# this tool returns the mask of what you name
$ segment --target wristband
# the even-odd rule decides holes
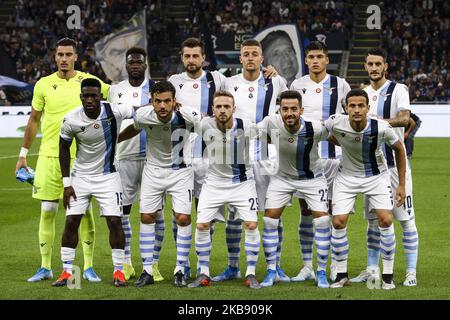
[[[71,181],[70,177],[63,177],[63,184],[64,188],[72,186],[71,185]]]
[[[26,158],[27,154],[29,150],[29,149],[22,147],[20,151],[19,156],[20,157]]]

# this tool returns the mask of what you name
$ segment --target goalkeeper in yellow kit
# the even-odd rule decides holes
[[[68,38],[63,38],[57,42],[56,47],[55,59],[58,71],[48,76],[41,78],[35,85],[32,103],[32,111],[26,129],[22,146],[16,168],[16,172],[23,167],[27,170],[26,155],[36,135],[40,122],[41,126],[42,137],[33,185],[33,198],[41,200],[41,214],[39,228],[39,241],[42,263],[35,275],[28,279],[28,282],[35,282],[52,278],[51,261],[55,232],[55,219],[58,208],[58,203],[63,193],[63,185],[59,162],[59,137],[62,120],[67,113],[81,105],[80,95],[81,91],[81,81],[86,78],[96,78],[95,76],[75,70],[74,66],[77,59],[76,42]],[[95,240],[95,226],[91,207],[82,220],[80,228],[80,237],[82,242],[84,257],[84,270],[83,277],[89,281],[96,282],[101,281],[93,269],[93,255]],[[103,98],[107,100],[109,86],[101,81]],[[75,143],[71,149],[72,163],[75,156]]]

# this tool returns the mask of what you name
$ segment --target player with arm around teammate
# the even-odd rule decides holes
[[[101,102],[101,83],[96,79],[84,79],[81,84],[81,95],[82,107],[74,110],[65,117],[61,128],[60,149],[59,157],[64,187],[64,193],[63,200],[66,211],[66,221],[61,244],[61,257],[63,264],[63,271],[59,278],[52,285],[56,287],[65,286],[72,277],[73,263],[75,259],[75,252],[78,241],[78,229],[82,218],[89,205],[92,196],[99,202],[101,214],[106,220],[110,233],[109,238],[112,251],[112,258],[114,266],[113,281],[114,285],[118,287],[126,285],[123,271],[125,239],[121,221],[122,211],[122,185],[114,164],[114,160],[118,134],[122,120],[133,117],[134,110],[131,106],[121,105],[112,105],[106,102]],[[75,138],[78,148],[75,163],[70,173],[70,146]]]
[[[382,151],[382,146],[384,142],[394,150],[399,176],[399,184],[395,192],[395,206],[402,206],[405,200],[405,179],[406,157],[402,143],[395,134],[393,129],[386,121],[368,117],[369,107],[368,95],[363,89],[353,89],[346,96],[346,111],[348,115],[338,115],[332,116],[326,121],[326,126],[330,133],[341,147],[343,153],[338,173],[334,181],[332,220],[333,225],[331,241],[332,253],[336,264],[337,272],[336,280],[330,287],[338,288],[348,285],[347,261],[349,249],[346,228],[349,214],[353,207],[358,193],[364,194],[367,200],[367,204],[376,212],[380,234],[381,257],[383,265],[382,288],[387,290],[394,289],[393,272],[396,242],[392,217],[392,209],[394,205],[390,177]],[[375,281],[379,280],[378,270],[373,270],[371,276]]]
[[[263,245],[267,263],[267,273],[261,287],[270,287],[277,281],[276,258],[276,250],[278,246],[278,223],[285,206],[290,202],[293,194],[297,192],[301,193],[312,212],[318,264],[317,275],[317,284],[319,288],[328,288],[329,284],[327,280],[326,271],[330,246],[330,218],[328,214],[327,184],[318,152],[318,143],[328,138],[328,132],[322,121],[307,121],[302,118],[303,109],[302,104],[302,98],[299,92],[291,90],[281,93],[279,114],[267,116],[258,126],[260,130],[268,134],[276,147],[278,155],[279,169],[277,174],[271,176],[266,198],[264,220]]]
[[[141,223],[140,228],[140,250],[143,263],[143,272],[135,285],[139,288],[154,283],[153,272],[153,261],[155,237],[155,223],[157,212],[162,209],[164,198],[166,193],[172,196],[172,205],[178,229],[176,245],[177,251],[177,256],[174,274],[174,286],[179,287],[186,286],[184,272],[190,249],[192,237],[191,212],[193,181],[193,175],[192,166],[186,163],[185,147],[191,133],[200,123],[200,114],[188,106],[181,106],[178,110],[175,94],[175,87],[169,81],[161,81],[154,84],[151,90],[152,105],[139,108],[135,116],[135,123],[122,131],[119,137],[119,142],[128,139],[139,133],[143,128],[147,132],[147,159],[143,170],[140,200]]]
[[[257,135],[257,126],[250,121],[232,117],[235,111],[234,98],[231,93],[224,91],[219,91],[214,94],[213,105],[214,117],[205,117],[201,123],[203,138],[207,146],[209,163],[207,178],[201,192],[199,201],[195,244],[200,268],[200,274],[194,282],[189,284],[190,288],[200,287],[210,285],[209,263],[211,248],[211,240],[210,229],[212,221],[218,221],[225,222],[224,214],[221,208],[226,204],[233,206],[235,210],[235,221],[244,222],[245,228],[245,246],[247,258],[247,267],[245,281],[246,286],[256,290],[261,287],[256,279],[255,274],[260,244],[260,236],[258,228],[257,205],[257,196],[253,172],[249,158],[249,151],[250,143]]]

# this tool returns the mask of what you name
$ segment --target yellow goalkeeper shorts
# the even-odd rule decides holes
[[[49,201],[61,199],[63,195],[63,191],[62,176],[58,157],[39,156],[37,161],[33,186],[32,197],[36,199],[45,200],[49,200]],[[73,162],[73,158],[71,161],[71,167]]]

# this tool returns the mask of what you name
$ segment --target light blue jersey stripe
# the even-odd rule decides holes
[[[109,126],[106,126],[106,120],[102,120],[101,122],[105,140],[105,152],[103,169],[103,173],[105,174],[110,173],[110,164],[109,160],[111,155],[112,149],[112,138]],[[102,113],[100,119],[107,119],[107,115],[105,107],[102,104]]]
[[[323,94],[322,116],[322,120],[324,120],[324,121],[328,119],[330,115],[330,107],[331,97],[329,92],[331,84],[331,76],[329,76],[327,80],[323,84],[323,90],[322,94]],[[329,157],[328,152],[328,142],[326,141],[322,141],[321,144],[321,158],[327,158]]]
[[[139,150],[140,156],[141,156],[145,157],[146,153],[146,139],[147,135],[145,130],[141,130],[140,134],[139,135]],[[142,87],[141,98],[141,106],[148,104],[149,102],[148,93],[149,95],[149,83],[147,80],[147,83]]]

